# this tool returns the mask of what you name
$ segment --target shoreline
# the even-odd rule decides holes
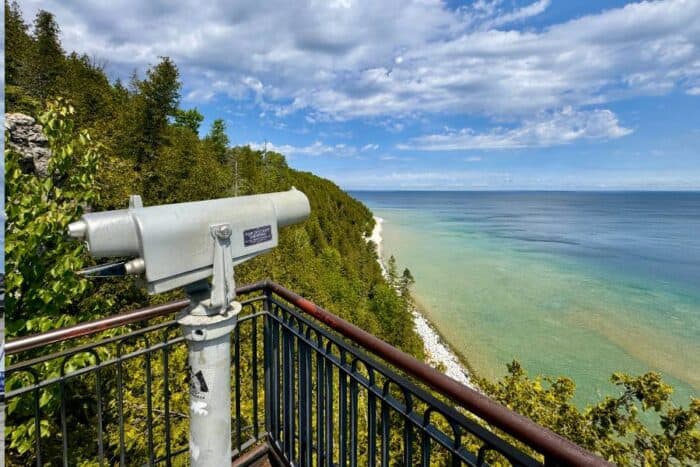
[[[425,312],[411,296],[411,310],[415,330],[423,342],[428,364],[435,366],[444,366],[443,373],[455,380],[474,389],[478,389],[472,379],[473,372],[465,358],[452,349],[436,328],[434,324],[429,321]],[[370,237],[366,237],[366,241],[374,243],[377,252],[379,265],[384,276],[388,275],[382,256],[382,226],[384,219],[374,215],[375,225]]]

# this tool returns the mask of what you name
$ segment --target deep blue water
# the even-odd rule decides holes
[[[700,192],[427,192],[423,191],[373,192],[350,192],[371,208],[397,208],[430,212],[446,223],[458,224],[462,231],[484,233],[494,239],[507,240],[510,248],[574,257],[591,265],[657,281],[674,283],[700,291]]]

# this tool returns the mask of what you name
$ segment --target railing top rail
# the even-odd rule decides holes
[[[475,390],[463,385],[433,368],[358,327],[336,316],[310,301],[274,282],[266,280],[236,288],[237,295],[262,290],[273,292],[317,320],[403,371],[415,377],[443,395],[458,403],[491,425],[500,429],[546,456],[547,460],[560,464],[583,466],[610,466],[608,462],[551,431],[516,413]],[[190,303],[186,298],[168,303],[135,310],[65,328],[19,338],[5,343],[5,351],[9,355],[46,345],[86,336],[125,325],[169,314],[182,309]]]
[[[47,345],[87,336],[126,325],[170,314],[186,307],[190,303],[187,298],[129,311],[68,327],[37,334],[21,337],[5,343],[5,353],[10,355]],[[265,281],[260,281],[240,287],[236,289],[237,294],[243,294],[265,289]]]

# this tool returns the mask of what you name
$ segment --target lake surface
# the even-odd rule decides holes
[[[615,370],[638,374],[651,370],[659,371],[676,388],[675,400],[686,405],[689,397],[700,395],[700,193],[500,192],[351,192],[383,219],[383,255],[394,255],[401,269],[408,267],[415,277],[414,296],[449,343],[465,356],[478,373],[491,378],[505,373],[505,363],[517,358],[531,374],[569,375],[578,383],[577,403],[588,403],[613,390],[609,377]]]

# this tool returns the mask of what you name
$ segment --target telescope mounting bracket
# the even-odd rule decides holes
[[[210,231],[214,240],[213,276],[212,280],[211,299],[211,308],[220,308],[222,313],[228,308],[235,297],[235,293],[233,263],[231,248],[231,242],[232,228],[230,224],[225,223],[210,226]]]

